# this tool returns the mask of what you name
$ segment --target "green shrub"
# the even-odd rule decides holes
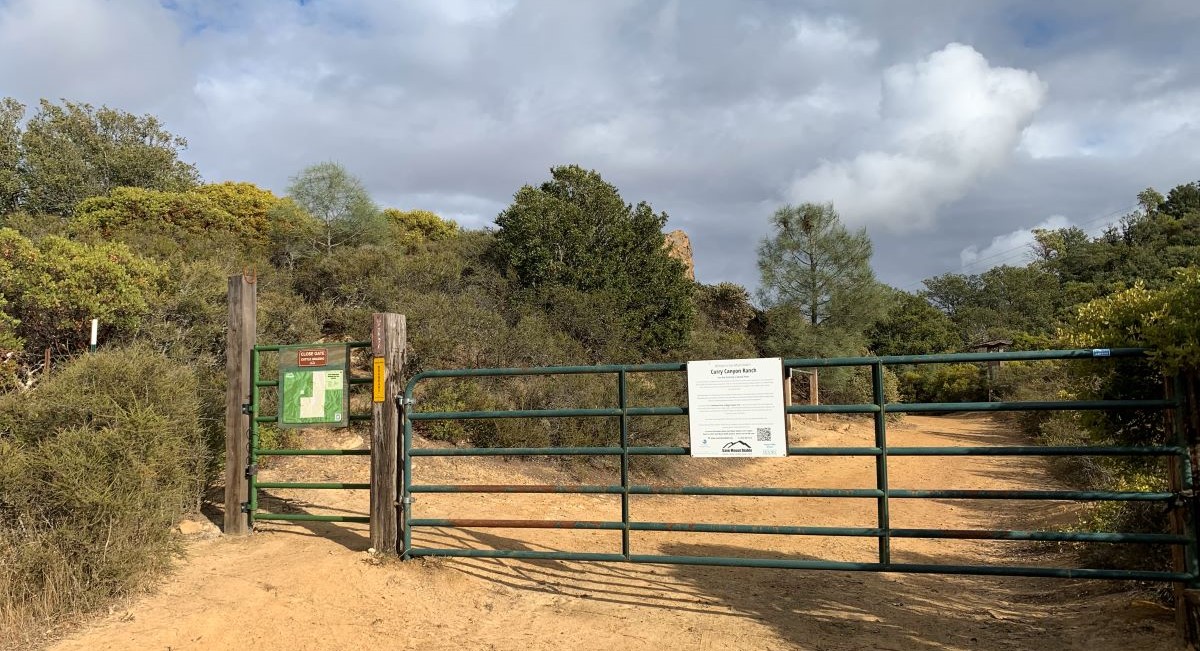
[[[382,211],[388,222],[390,239],[407,251],[415,250],[427,242],[437,242],[451,237],[458,233],[458,226],[453,220],[446,220],[431,211],[418,209],[404,211],[390,208]]]
[[[423,411],[454,412],[491,410],[497,407],[481,389],[479,380],[440,380],[428,381],[419,386],[417,397]],[[445,441],[455,444],[479,445],[481,439],[490,438],[495,427],[492,420],[439,420],[435,421],[419,421],[413,424],[415,433],[431,439]]]
[[[26,393],[0,397],[0,648],[30,642],[46,625],[71,614],[98,608],[133,590],[164,569],[180,548],[170,529],[182,514],[197,507],[205,464],[197,382],[190,372],[142,346],[93,354],[75,360],[42,385]]]
[[[820,368],[818,377],[819,395],[821,404],[854,404],[875,402],[871,368],[861,367],[842,367]],[[887,402],[899,401],[898,379],[891,369],[884,368],[884,397]]]
[[[258,309],[257,313],[258,341],[267,344],[289,344],[315,342],[322,336],[322,318],[317,307],[307,302],[288,287],[275,283],[270,284],[260,281],[258,295]]]
[[[1174,280],[1163,289],[1149,290],[1140,280],[1131,288],[1090,302],[1078,307],[1069,328],[1062,334],[1071,345],[1082,347],[1107,346],[1144,346],[1152,349],[1150,354],[1164,373],[1171,374],[1181,371],[1200,372],[1200,332],[1195,325],[1200,319],[1200,267],[1193,266],[1175,270]]]
[[[905,367],[899,371],[899,391],[906,402],[961,402],[988,400],[985,370],[978,364],[926,364]]]
[[[1024,427],[1036,422],[1036,429],[1031,433],[1037,444],[1055,446],[1082,446],[1098,444],[1094,433],[1087,429],[1080,412],[1044,412],[1037,420],[1019,420]],[[1075,486],[1083,488],[1094,488],[1110,486],[1115,481],[1111,460],[1102,457],[1080,456],[1050,457],[1048,461],[1055,476]]]
[[[1079,524],[1083,530],[1129,532],[1170,533],[1162,504],[1119,502],[1097,502],[1089,504]],[[1165,546],[1121,545],[1079,545],[1079,551],[1084,562],[1097,567],[1137,568],[1151,570],[1165,570],[1170,567],[1171,555]],[[1164,492],[1169,490],[1162,468],[1142,463],[1122,463],[1109,460],[1107,471],[1111,479],[1103,484],[1110,490],[1142,492]]]
[[[181,191],[165,191],[132,187],[117,187],[104,195],[86,199],[77,206],[69,227],[73,234],[98,233],[108,238],[126,229],[150,228],[159,231],[161,227],[176,235],[220,232],[232,234],[250,241],[265,242],[268,225],[267,215],[278,200],[273,194],[247,183],[222,183]]]
[[[151,261],[143,259],[123,244],[115,243],[83,244],[55,236],[48,236],[34,243],[10,229],[0,229],[0,297],[6,301],[5,312],[17,320],[15,334],[25,340],[26,346],[36,352],[48,347],[61,351],[76,351],[86,346],[91,318],[99,318],[103,336],[134,332],[150,310],[150,301],[163,282],[163,269]]]

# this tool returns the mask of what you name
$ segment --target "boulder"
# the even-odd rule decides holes
[[[189,518],[182,521],[177,525],[176,529],[181,535],[192,538],[205,539],[213,538],[218,536],[222,533],[217,526],[208,520],[201,517],[202,518]]]

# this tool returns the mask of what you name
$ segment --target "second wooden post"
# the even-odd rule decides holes
[[[399,488],[401,455],[399,406],[397,398],[403,389],[402,381],[406,347],[406,324],[404,315],[388,313],[376,313],[373,320],[372,339],[373,362],[372,367],[374,373],[371,447],[370,502],[370,535],[372,547],[379,552],[397,554],[401,522],[399,515]]]

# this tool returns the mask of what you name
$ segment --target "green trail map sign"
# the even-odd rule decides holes
[[[280,400],[279,425],[284,428],[307,427],[345,427],[349,424],[348,355],[346,346],[303,346],[285,348],[280,350],[279,389]]]

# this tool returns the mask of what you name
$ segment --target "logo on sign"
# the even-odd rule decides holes
[[[747,453],[751,452],[752,448],[749,444],[741,440],[727,442],[722,448],[722,453]]]
[[[299,367],[311,367],[326,366],[328,359],[328,349],[320,348],[318,349],[302,349],[297,351],[297,362]]]

